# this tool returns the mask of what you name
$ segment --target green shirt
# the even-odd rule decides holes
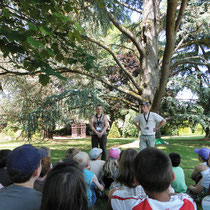
[[[173,173],[174,171],[175,179],[171,184],[175,191],[175,192],[179,193],[188,191],[187,190],[187,187],[185,181],[185,177],[184,172],[182,168],[178,166],[179,167],[172,167]]]

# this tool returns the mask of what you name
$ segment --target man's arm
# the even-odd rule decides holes
[[[104,124],[105,124],[104,128],[100,134],[99,132],[101,138],[102,136],[109,126],[109,123],[106,115],[104,115]]]
[[[159,124],[157,127],[157,129],[160,129],[162,126],[166,124],[166,120],[164,118]]]
[[[138,116],[133,119],[133,123],[137,128],[140,132],[141,131],[140,124],[139,125],[139,120],[137,120]]]
[[[95,130],[97,129],[94,128],[94,115],[91,119],[90,125],[93,132],[95,132],[98,136],[99,134],[99,132]]]

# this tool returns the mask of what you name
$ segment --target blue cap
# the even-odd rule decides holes
[[[93,160],[97,159],[99,155],[102,155],[100,154],[104,151],[100,148],[96,148],[96,147],[92,149],[91,150],[89,154],[90,158]]]
[[[7,169],[21,172],[24,175],[28,175],[34,171],[34,170],[39,167],[40,161],[45,155],[43,151],[40,151],[36,148],[30,144],[26,144],[16,148],[11,152],[10,153],[7,160]]]
[[[202,148],[198,149],[195,149],[194,152],[198,154],[203,158],[206,160],[208,160],[209,159],[210,149],[206,148]]]

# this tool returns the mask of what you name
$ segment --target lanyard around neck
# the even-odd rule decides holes
[[[102,116],[102,113],[99,118],[97,114],[96,113],[97,124],[99,124],[101,120]]]
[[[149,111],[147,118],[147,120],[145,114],[143,114],[144,116],[145,122],[146,120],[146,126],[147,124],[149,119],[150,113]]]

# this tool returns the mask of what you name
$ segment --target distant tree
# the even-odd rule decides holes
[[[168,84],[166,94],[162,101],[161,106],[161,112],[167,119],[169,125],[172,130],[178,128],[178,126],[190,126],[193,130],[196,126],[196,125],[200,124],[205,132],[205,139],[209,139],[210,112],[210,93],[209,78],[204,75],[206,74],[200,74],[202,71],[198,71],[193,74],[180,76],[179,77],[175,76]],[[183,87],[186,87],[194,93],[198,99],[177,99],[176,97],[179,92],[183,90]],[[205,71],[203,68],[203,73]]]

